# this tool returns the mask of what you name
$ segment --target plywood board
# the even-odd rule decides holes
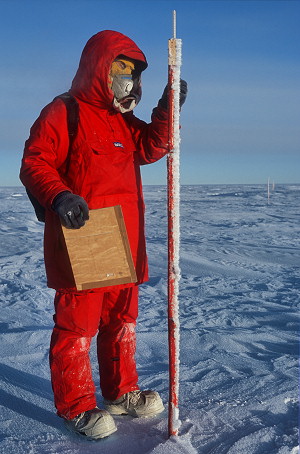
[[[94,210],[90,210],[89,215],[90,218],[82,228],[78,229],[68,229],[62,226],[64,236],[69,256],[77,290],[82,290],[136,282],[137,280],[122,212],[121,206],[116,206]]]

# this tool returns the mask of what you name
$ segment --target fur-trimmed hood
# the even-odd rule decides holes
[[[114,95],[112,91],[108,86],[108,77],[113,60],[119,55],[123,55],[140,62],[140,66],[142,71],[148,66],[145,55],[131,39],[119,32],[109,30],[105,30],[98,33],[91,37],[84,48],[81,57],[78,70],[73,80],[70,92],[73,95],[84,101],[102,108],[111,108]]]

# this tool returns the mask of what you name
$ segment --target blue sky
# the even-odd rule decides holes
[[[189,82],[189,95],[181,116],[181,183],[187,184],[242,183],[265,183],[269,177],[279,183],[300,183],[300,29],[300,1],[213,0],[207,1],[115,0],[21,0],[0,0],[0,28],[1,48],[0,71],[0,153],[1,157],[0,186],[19,185],[18,175],[24,143],[28,136],[30,127],[43,107],[57,95],[69,89],[77,68],[81,52],[87,40],[98,31],[105,29],[117,30],[131,37],[145,52],[150,65],[143,77],[143,98],[135,113],[147,122],[162,92],[167,80],[167,57],[168,39],[172,37],[172,10],[177,10],[177,37],[182,39],[183,49],[182,77]],[[166,163],[164,159],[158,163],[143,167],[144,184],[166,184]]]

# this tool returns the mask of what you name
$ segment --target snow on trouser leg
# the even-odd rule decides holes
[[[91,338],[96,334],[99,324],[100,316],[102,308],[103,294],[88,293],[63,293],[57,292],[54,300],[55,310],[55,317],[54,315],[55,326],[52,335],[50,349],[50,358],[51,378],[54,395],[55,404],[58,415],[70,420],[82,412],[92,409],[96,407],[95,386],[93,381],[89,353]]]
[[[135,359],[136,343],[136,336],[135,332],[136,320],[138,312],[138,287],[133,287],[119,292],[110,292],[104,296],[103,310],[99,332],[97,339],[98,358],[100,374],[100,384],[103,397],[109,400],[115,400],[127,392],[140,389],[137,384],[138,378]]]
[[[71,419],[78,415],[78,414],[96,407],[95,388],[92,375],[89,353],[91,338],[79,337],[74,337],[74,333],[66,332],[61,331],[55,328],[52,335],[50,362],[52,387],[54,394],[54,400],[58,415],[67,419]],[[58,353],[55,352],[59,349]]]

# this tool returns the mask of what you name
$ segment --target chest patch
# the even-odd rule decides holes
[[[124,145],[120,142],[115,142],[113,143],[115,147],[125,148],[124,147]]]

